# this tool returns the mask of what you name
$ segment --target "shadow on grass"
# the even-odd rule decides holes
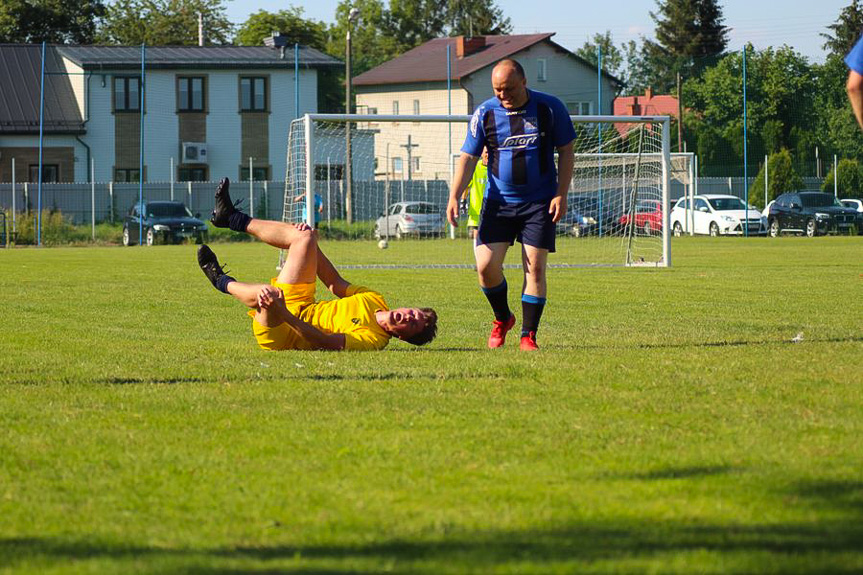
[[[725,465],[719,465],[715,466],[705,466],[673,467],[658,469],[636,474],[612,476],[616,479],[641,480],[654,480],[685,479],[723,475],[740,471],[741,469]]]
[[[159,378],[114,377],[95,381],[99,384],[114,385],[136,385],[143,384],[147,385],[160,384],[168,384],[199,383],[204,383],[209,380],[199,377],[181,377]]]
[[[831,512],[830,520],[763,524],[698,524],[691,521],[609,522],[575,523],[555,528],[520,531],[452,531],[447,536],[433,535],[427,540],[387,540],[366,544],[230,546],[210,548],[168,548],[98,541],[29,537],[0,539],[0,564],[13,568],[19,563],[37,560],[48,564],[95,560],[129,561],[129,569],[150,562],[161,572],[206,573],[347,573],[388,571],[398,573],[430,572],[488,572],[497,570],[541,573],[554,570],[604,567],[613,572],[681,571],[680,566],[690,564],[692,571],[720,569],[728,573],[781,572],[835,574],[859,573],[863,560],[863,522],[863,481],[823,481],[806,483],[778,494],[782,498],[793,496],[804,507]],[[693,468],[673,471],[672,476],[724,473],[724,468]],[[845,517],[836,518],[836,510]]]
[[[634,343],[630,345],[575,345],[574,348],[587,349],[683,349],[737,347],[777,345],[803,345],[815,343],[858,343],[863,342],[863,337],[851,336],[847,337],[827,338],[806,338],[799,341],[774,339],[760,340],[738,340],[707,342],[657,343]],[[563,347],[552,345],[548,347]]]

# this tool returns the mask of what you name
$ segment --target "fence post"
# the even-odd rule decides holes
[[[327,162],[327,221],[328,227],[331,223],[331,204],[332,206],[331,197],[331,167],[330,158],[328,155]]]
[[[95,159],[91,157],[91,214],[92,234],[92,238],[94,242],[96,238],[95,223]]]
[[[263,192],[265,201],[264,202],[265,210],[264,219],[270,219],[269,217],[270,207],[268,191],[268,180],[263,180]]]
[[[113,185],[114,183],[113,180],[108,183],[109,195],[109,199],[110,221],[112,225],[115,220],[114,214],[115,214],[114,198],[114,194]]]
[[[15,172],[16,160],[14,157],[11,159],[12,165],[12,231],[12,237],[14,241],[16,232],[16,204],[15,200],[16,192],[16,177]]]
[[[254,218],[254,193],[253,188],[254,184],[253,169],[253,157],[249,156],[249,215]]]
[[[769,173],[769,166],[768,159],[769,159],[768,155],[765,155],[764,165],[765,175],[764,188],[765,186],[764,197],[764,204],[766,209],[768,202]]]
[[[174,160],[173,155],[170,159],[170,200],[173,201],[174,199]]]
[[[23,190],[25,209],[25,215],[29,216],[30,212],[29,199],[29,183],[25,181],[23,185]]]
[[[838,165],[837,156],[838,155],[834,154],[834,197],[838,197]]]
[[[193,211],[192,192],[192,183],[190,180],[187,184],[188,195],[189,201],[188,199],[188,204],[190,211]]]

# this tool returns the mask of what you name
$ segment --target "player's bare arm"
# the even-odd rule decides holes
[[[283,291],[269,284],[261,287],[257,297],[259,310],[264,310],[269,317],[264,321],[268,324],[274,323],[278,325],[282,323],[287,323],[289,327],[304,339],[312,344],[313,349],[339,351],[345,349],[345,334],[327,334],[298,318],[286,309]]]
[[[856,119],[861,128],[863,128],[863,75],[853,70],[850,71],[846,85],[846,90]]]
[[[558,152],[558,183],[555,197],[551,201],[549,211],[552,215],[553,222],[556,223],[566,214],[567,208],[567,200],[574,167],[573,142],[557,148]]]
[[[457,163],[446,212],[448,222],[456,228],[458,225],[459,199],[469,184],[475,167],[479,157],[462,152]]]

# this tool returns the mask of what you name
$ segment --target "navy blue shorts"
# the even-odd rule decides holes
[[[553,222],[549,210],[551,199],[548,200],[513,204],[504,204],[498,201],[484,199],[483,206],[476,241],[477,245],[497,243],[507,243],[512,246],[516,239],[523,244],[555,252],[555,240],[556,226]]]

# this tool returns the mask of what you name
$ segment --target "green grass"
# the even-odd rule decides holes
[[[195,265],[195,247],[0,249],[0,511],[0,573],[556,573],[860,573],[863,562],[863,240],[845,237],[788,239],[675,238],[673,269],[553,269],[538,354],[522,354],[510,340],[504,350],[483,350],[490,314],[470,270],[349,270],[348,278],[383,291],[391,305],[433,305],[440,314],[440,337],[426,349],[395,342],[383,353],[259,352],[241,306],[211,288]],[[275,251],[258,243],[233,243],[215,249],[240,279],[260,280],[274,273]],[[325,249],[336,263],[375,257],[373,242],[326,242]],[[432,254],[465,249],[455,241],[424,242]],[[414,259],[407,244],[390,242],[393,261]],[[520,286],[520,270],[508,270],[509,286]]]

